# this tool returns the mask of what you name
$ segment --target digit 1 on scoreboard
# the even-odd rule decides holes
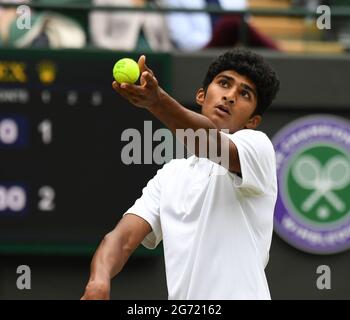
[[[46,144],[50,144],[52,141],[52,124],[50,120],[46,119],[45,118],[38,126],[38,130],[41,134],[43,143]]]

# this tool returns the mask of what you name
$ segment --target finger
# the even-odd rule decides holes
[[[113,81],[112,86],[113,89],[117,91],[120,90],[121,83],[120,85],[117,81]]]
[[[113,81],[112,84],[113,89],[116,89],[114,88],[118,87],[118,83],[115,81]]]
[[[113,82],[112,86],[114,90],[124,98],[128,100],[131,98],[130,93],[123,89],[122,85],[116,82]]]
[[[144,72],[145,64],[145,56],[143,55],[142,54],[139,58],[138,62],[139,68],[142,74],[143,70]]]
[[[126,83],[122,83],[119,90],[120,90],[125,94],[129,95],[131,97],[136,97],[141,98],[144,96],[145,92],[144,88],[142,86]]]
[[[121,84],[115,81],[112,84],[113,89],[123,96],[133,94],[133,93],[136,94],[137,86],[128,84],[126,83],[121,83]]]
[[[115,80],[112,84],[112,88],[118,93],[122,95],[124,94],[124,93],[121,87],[121,86],[122,85],[117,82]]]
[[[154,88],[158,85],[158,81],[156,79],[152,74],[147,71],[145,72],[143,72],[141,76],[141,83],[142,87],[150,88]]]
[[[146,57],[145,55],[141,55],[138,62],[141,74],[146,71],[147,71],[153,75],[154,75],[153,71],[146,65]]]
[[[128,84],[121,84],[115,83],[117,84],[112,84],[114,90],[118,92],[121,96],[133,104],[138,105],[141,103],[139,102],[144,100],[144,92],[140,92],[139,89],[141,87],[137,86]]]

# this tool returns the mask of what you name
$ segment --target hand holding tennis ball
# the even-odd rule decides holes
[[[137,63],[131,59],[125,58],[118,61],[115,66],[113,72],[116,80],[112,84],[113,89],[135,106],[151,110],[160,105],[161,96],[165,95],[165,91],[161,89],[153,72],[146,64],[146,58],[143,54],[139,59]],[[133,84],[139,76],[140,76],[140,84]],[[127,63],[125,64],[125,59]],[[125,71],[128,70],[128,73]]]
[[[131,84],[135,83],[138,79],[140,75],[140,71],[138,63],[133,60],[133,59],[128,58],[124,58],[119,60],[115,63],[113,70],[113,75],[116,81],[121,84],[122,83],[127,83]]]

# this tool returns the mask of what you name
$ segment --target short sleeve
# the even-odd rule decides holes
[[[236,146],[238,151],[241,170],[241,177],[234,175],[234,180],[236,187],[248,189],[254,193],[258,194],[265,193],[276,189],[276,165],[275,152],[272,144],[269,138],[262,132],[249,129],[245,129],[237,131],[233,134],[227,134],[225,133]]]
[[[124,215],[131,213],[140,217],[147,221],[151,225],[152,231],[144,239],[142,243],[146,248],[151,249],[155,249],[162,239],[162,233],[160,219],[160,208],[161,186],[167,165],[166,163],[162,169],[158,170],[156,175],[147,183],[146,187],[143,188],[141,197],[135,201],[134,205],[125,212]]]

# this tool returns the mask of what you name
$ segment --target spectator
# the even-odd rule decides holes
[[[207,45],[211,38],[212,32],[210,17],[207,13],[171,13],[166,16],[171,40],[176,48],[186,51],[193,51],[201,49]],[[162,0],[162,5],[167,7],[199,9],[204,9],[206,4],[204,0]]]
[[[170,37],[175,46],[181,50],[190,51],[198,50],[203,48],[218,47],[231,47],[239,44],[242,21],[240,15],[222,15],[202,13],[171,13],[167,15],[167,20],[170,33]],[[194,0],[190,1],[182,0],[162,0],[162,4],[170,7],[193,8],[203,9],[208,5],[216,5],[220,8],[227,10],[245,10],[247,7],[246,0]],[[262,47],[272,49],[278,49],[275,43],[269,38],[261,33],[247,22],[247,45],[254,47]]]
[[[118,12],[109,12],[95,11],[90,14],[90,31],[93,44],[99,47],[117,50],[125,50],[129,51],[137,49],[144,50],[149,49],[155,51],[167,51],[171,49],[171,44],[167,27],[163,15],[157,13],[141,12],[130,12],[126,11]],[[134,6],[145,6],[145,0],[93,0],[93,5]]]
[[[243,21],[244,18],[239,15],[226,15],[219,17],[213,16],[213,35],[206,47],[208,48],[213,47],[227,47],[234,46],[240,43],[243,23],[246,23],[244,32],[246,37],[246,41],[245,45],[249,47],[255,47],[266,48],[274,50],[278,50],[279,48],[272,39],[262,33],[250,24],[249,21]],[[207,3],[213,4],[215,2],[225,10],[243,10],[247,9],[247,5],[246,0],[235,1],[221,0],[207,0]]]

